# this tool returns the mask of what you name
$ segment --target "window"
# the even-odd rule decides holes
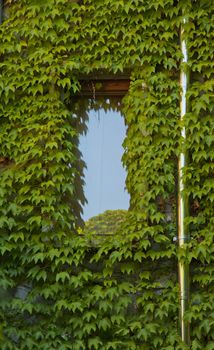
[[[79,106],[80,114],[84,115],[81,123],[82,127],[79,142],[79,147],[85,166],[83,171],[84,175],[84,194],[87,201],[83,208],[83,218],[85,221],[108,210],[128,209],[129,205],[129,196],[125,188],[125,184],[126,172],[122,165],[121,159],[123,154],[123,149],[122,144],[126,134],[126,129],[124,120],[121,110],[122,98],[127,90],[129,85],[129,81],[124,79],[118,80],[111,80],[107,79],[103,80],[90,81],[84,80],[81,84],[82,87],[80,95],[76,101]]]

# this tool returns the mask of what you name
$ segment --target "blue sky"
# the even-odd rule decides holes
[[[120,112],[110,110],[106,112],[102,108],[98,111],[91,110],[89,113],[88,133],[80,138],[80,149],[83,155],[83,159],[87,165],[87,169],[85,169],[85,185],[84,190],[88,203],[84,208],[83,220],[86,220],[93,216],[100,214],[109,209],[128,209],[129,205],[129,196],[125,188],[125,183],[126,173],[122,165],[121,159],[123,152],[122,143],[124,139],[126,131],[124,120]]]

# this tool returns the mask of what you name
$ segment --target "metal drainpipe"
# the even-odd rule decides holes
[[[183,193],[185,187],[183,177],[184,168],[187,163],[187,156],[183,150],[179,156],[178,169],[178,234],[179,248],[189,241],[189,232],[184,222],[185,218],[188,214],[188,200]],[[188,322],[184,321],[184,314],[188,308],[189,302],[189,267],[188,263],[180,261],[178,266],[179,272],[180,298],[180,319],[181,337],[185,344],[190,345],[190,327]],[[183,124],[183,119],[187,111],[187,101],[186,96],[188,85],[189,75],[187,71],[187,67],[183,67],[183,65],[181,66],[180,81],[181,90],[180,105],[180,119]],[[188,63],[188,59],[187,44],[186,39],[184,36],[184,27],[187,20],[185,17],[181,26],[180,35],[181,48],[183,56],[182,63]],[[186,130],[184,125],[182,125],[182,129],[181,134],[184,144],[186,139]]]

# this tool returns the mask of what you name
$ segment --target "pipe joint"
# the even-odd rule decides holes
[[[179,241],[189,242],[190,240],[191,239],[187,236],[181,236],[176,239]]]

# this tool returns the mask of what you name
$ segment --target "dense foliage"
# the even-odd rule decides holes
[[[188,245],[192,276],[192,304],[187,316],[192,325],[192,350],[214,350],[214,258],[213,251],[214,201],[213,94],[213,48],[214,4],[212,0],[126,0],[18,0],[6,0],[5,17],[0,29],[0,150],[0,316],[1,324],[0,341],[2,350],[81,350],[85,349],[170,350],[186,349],[179,336],[178,315],[177,257],[183,259],[185,251],[177,251],[173,238],[176,234],[175,204],[177,176],[177,157],[183,145],[189,154],[189,163],[184,174],[191,205],[188,223],[192,239]],[[131,76],[130,89],[123,101],[123,111],[128,130],[124,145],[123,162],[127,169],[127,187],[131,197],[130,210],[116,235],[94,246],[89,245],[85,235],[78,235],[81,210],[84,199],[82,188],[83,179],[78,142],[80,121],[72,106],[72,97],[78,90],[80,77],[87,74],[119,73],[129,69]],[[188,96],[190,107],[185,119],[188,139],[184,146],[180,136],[179,112],[181,56],[179,32],[183,14],[188,14],[189,22],[184,26],[188,38],[190,81]]]
[[[125,210],[108,210],[103,213],[98,215],[91,218],[87,221],[85,223],[84,228],[79,230],[79,233],[82,234],[93,237],[94,238],[99,235],[102,237],[108,236],[107,240],[109,235],[114,235],[118,232],[120,235],[120,229],[123,222],[125,222],[127,211]]]

